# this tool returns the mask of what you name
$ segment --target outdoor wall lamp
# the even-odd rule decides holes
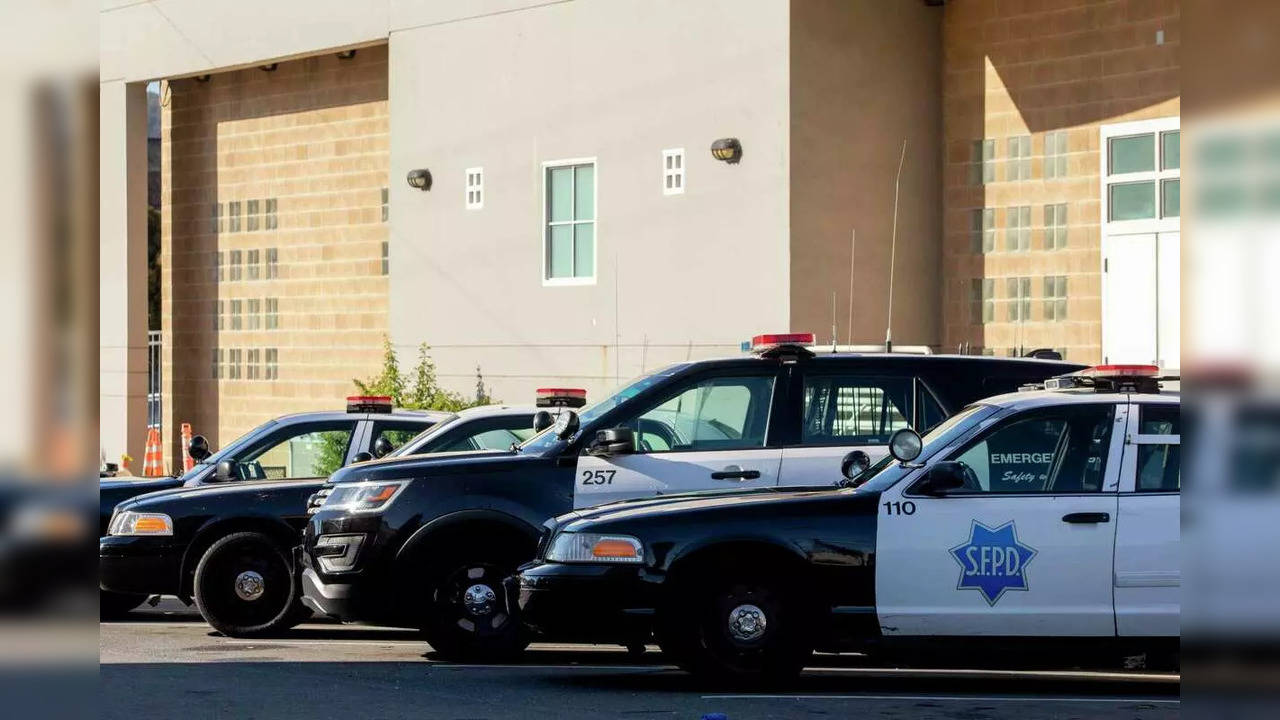
[[[265,72],[271,72],[276,70],[278,66],[278,63],[272,63],[260,66],[259,65],[259,69]]]
[[[204,74],[200,75],[194,76],[194,78],[197,82],[206,83],[210,81],[211,77],[209,74]]]
[[[354,49],[349,49],[351,50],[346,50],[336,53],[336,57],[339,59],[346,60],[353,59],[356,55],[357,51]]]
[[[426,169],[416,169],[408,171],[407,180],[410,187],[425,191],[431,190],[432,182],[432,177],[430,171]]]
[[[737,138],[722,138],[714,141],[711,147],[711,152],[714,158],[730,164],[734,164],[738,163],[742,155],[742,146]]]

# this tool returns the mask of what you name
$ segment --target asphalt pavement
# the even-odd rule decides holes
[[[258,640],[227,639],[203,623],[198,613],[171,600],[136,612],[128,620],[100,625],[101,718],[297,718],[320,719],[431,718],[699,718],[721,712],[728,719],[833,717],[984,719],[1057,717],[1064,718],[1171,718],[1180,715],[1180,678],[1176,675],[1136,672],[942,670],[876,668],[857,655],[815,655],[815,665],[788,686],[750,691],[709,687],[669,665],[655,647],[637,658],[616,646],[535,644],[518,665],[460,665],[434,659],[429,647],[412,631],[317,622],[301,625],[282,637]]]

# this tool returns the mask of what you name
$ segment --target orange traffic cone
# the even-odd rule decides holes
[[[181,423],[181,430],[182,459],[184,472],[192,470],[194,466],[194,460],[189,453],[189,446],[192,439],[192,429],[190,423]]]
[[[142,475],[148,477],[157,477],[164,475],[160,433],[159,428],[151,427],[148,432]]]

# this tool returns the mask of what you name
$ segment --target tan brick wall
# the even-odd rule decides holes
[[[349,61],[326,55],[279,64],[273,73],[254,68],[215,75],[207,83],[185,78],[168,84],[162,115],[162,261],[165,423],[172,453],[179,423],[190,422],[217,447],[270,417],[292,412],[338,408],[353,388],[351,378],[372,375],[379,367],[382,337],[388,332],[388,278],[382,274],[383,243],[390,237],[383,215],[383,189],[389,185],[389,134],[386,46],[362,49]],[[267,350],[277,351],[278,378],[267,379]],[[278,327],[268,328],[268,300],[278,303]],[[238,379],[230,369],[233,351],[239,351]],[[221,350],[223,362],[215,378],[214,353]],[[250,351],[256,351],[257,371],[249,370]],[[239,228],[234,227],[233,203],[239,203]],[[230,311],[239,302],[239,329]],[[277,254],[274,273],[268,261],[271,249]],[[256,221],[249,218],[250,203],[256,203]],[[237,252],[240,262],[238,272],[230,262]]]
[[[1108,123],[1179,115],[1179,1],[1173,0],[955,0],[947,3],[943,29],[944,140],[944,349],[955,350],[962,342],[1003,355],[1013,348],[1062,347],[1072,361],[1097,362],[1101,355],[1101,282],[1099,174],[1099,126]],[[973,323],[969,289],[974,278],[994,279],[995,321]],[[971,246],[972,212],[985,207],[995,210],[995,251],[975,254]],[[1008,320],[1008,281],[1012,277],[1030,277],[1031,319],[1016,323]],[[1030,207],[1030,249],[1006,251],[1008,208]],[[1065,249],[1045,248],[1045,205],[1066,204],[1068,234]],[[1067,133],[1066,176],[1045,177],[1045,136],[1058,131]],[[1067,319],[1045,319],[1045,277],[1067,277]],[[994,139],[994,181],[971,182],[973,142]],[[1009,179],[1009,138],[1030,137],[1030,178]],[[1163,31],[1163,44],[1157,44],[1157,31]]]

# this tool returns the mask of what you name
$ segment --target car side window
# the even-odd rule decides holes
[[[969,492],[994,493],[1094,493],[1102,490],[1115,410],[1114,402],[1027,411],[997,425],[952,455],[950,459],[962,463],[967,469],[970,480],[962,490]]]
[[[235,458],[237,479],[283,479],[325,477],[345,465],[355,421],[336,421],[323,423],[304,423],[290,427],[276,433]]]
[[[376,422],[373,427],[373,432],[368,449],[372,450],[379,438],[386,438],[391,444],[392,450],[398,449],[402,445],[426,430],[429,426],[425,424],[414,424],[383,422]]]
[[[1137,447],[1137,476],[1135,486],[1136,492],[1180,492],[1180,444],[1168,443],[1139,443]],[[1178,405],[1144,404],[1139,406],[1139,435],[1180,436],[1180,409]]]
[[[514,444],[521,443],[533,436],[532,417],[520,415],[499,418],[481,423],[468,431],[449,439],[447,443],[440,451],[507,450]]]
[[[635,431],[637,451],[642,452],[743,449],[764,447],[774,387],[774,375],[707,378],[686,386],[632,419],[620,423]]]
[[[822,375],[808,375],[804,378],[802,443],[808,445],[885,445],[893,432],[911,426],[913,382],[910,378],[883,378],[862,376]]]

